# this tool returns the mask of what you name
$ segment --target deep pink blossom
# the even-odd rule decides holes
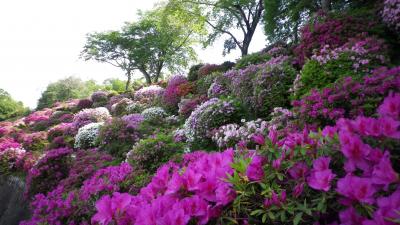
[[[257,155],[253,157],[252,160],[247,169],[246,174],[250,181],[261,181],[264,177],[265,174],[264,173],[263,166],[265,162],[265,158]]]
[[[362,203],[368,203],[370,204],[374,202],[374,195],[377,189],[373,186],[372,181],[370,178],[362,178],[354,176],[355,175],[347,174],[346,177],[339,179],[337,183],[337,187],[336,191],[340,194],[346,197],[350,200],[358,201]]]

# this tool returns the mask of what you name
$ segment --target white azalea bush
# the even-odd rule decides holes
[[[102,122],[98,122],[100,123],[91,123],[84,126],[79,129],[77,134],[75,137],[75,142],[74,147],[80,149],[87,149],[89,148],[96,147],[98,143],[98,138],[100,130],[104,123]]]
[[[145,109],[142,113],[143,116],[145,121],[147,121],[151,123],[159,123],[160,121],[164,121],[164,120],[168,115],[164,109],[160,107],[153,107]]]

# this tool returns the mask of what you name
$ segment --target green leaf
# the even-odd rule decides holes
[[[302,212],[301,212],[297,214],[293,220],[293,225],[298,225],[302,218],[303,214]]]

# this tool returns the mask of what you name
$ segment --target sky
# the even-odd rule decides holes
[[[84,61],[78,57],[85,43],[87,33],[119,29],[126,21],[135,21],[137,10],[150,10],[158,0],[34,0],[8,0],[0,2],[0,88],[9,92],[14,99],[21,101],[30,108],[34,108],[41,94],[46,88],[48,84],[69,76],[75,76],[85,80],[94,79],[100,83],[107,78],[114,78],[125,79],[123,71],[110,65],[93,61]],[[219,39],[213,46],[206,48],[196,47],[200,62],[208,63],[220,63],[228,60],[235,61],[240,55],[238,49],[226,57],[222,56],[223,39]],[[265,38],[260,27],[255,34],[250,47],[250,53],[262,49],[265,45]]]

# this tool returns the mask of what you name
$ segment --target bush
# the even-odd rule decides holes
[[[175,75],[169,79],[168,84],[165,90],[163,97],[163,104],[167,107],[165,108],[173,112],[177,111],[178,104],[180,101],[181,96],[180,93],[180,86],[185,84],[188,83],[187,78],[181,75]]]
[[[75,142],[74,147],[80,149],[86,149],[96,147],[98,144],[98,138],[100,130],[104,123],[100,122],[101,123],[91,123],[79,128],[77,135],[75,137]]]
[[[127,98],[122,98],[121,100],[116,103],[112,105],[111,110],[112,114],[115,116],[122,116],[128,114],[129,114],[127,108],[127,107],[133,103],[133,101],[131,99]]]
[[[189,70],[188,76],[188,80],[192,82],[197,80],[199,77],[198,72],[199,74],[199,69],[203,66],[205,65],[203,64],[196,64],[198,65],[193,65]]]
[[[183,143],[175,143],[172,134],[164,134],[160,133],[154,136],[141,140],[133,146],[133,148],[127,155],[126,161],[130,163],[133,168],[138,168],[146,171],[151,174],[155,173],[158,168],[163,164],[167,162],[175,156],[178,156],[183,153],[184,147]]]
[[[202,77],[196,81],[195,87],[196,89],[196,93],[199,95],[207,95],[207,93],[211,85],[214,81],[217,78],[223,76],[223,73],[219,72],[216,72],[204,77]]]
[[[201,78],[206,76],[215,72],[220,72],[222,68],[221,67],[220,65],[212,64],[207,64],[203,65],[199,70],[198,73],[198,77]]]
[[[346,14],[342,14],[336,18],[329,15],[319,14],[307,24],[301,30],[301,37],[300,44],[294,48],[294,52],[300,65],[304,64],[307,58],[310,58],[314,50],[322,49],[325,45],[329,45],[332,49],[344,45],[349,39],[369,30],[373,30],[377,23],[369,18],[352,17]]]
[[[400,32],[400,13],[398,9],[399,9],[399,2],[396,0],[385,0],[383,4],[384,4],[384,6],[382,12],[382,18],[385,23],[390,27],[397,31],[398,32]]]
[[[141,113],[145,108],[145,105],[142,104],[138,102],[133,102],[128,105],[127,106],[126,108],[127,114]]]
[[[164,120],[167,116],[167,114],[163,108],[159,107],[150,107],[152,108],[145,109],[142,113],[143,116],[146,121],[153,124],[159,124],[164,122]]]
[[[138,114],[132,114],[119,118],[114,118],[104,124],[104,126],[100,129],[99,138],[99,149],[107,152],[111,155],[119,159],[124,158],[126,153],[131,149],[132,145],[138,141],[142,136],[138,129],[140,125],[144,119],[142,115]]]
[[[93,93],[92,92],[91,99],[93,101],[93,105],[94,107],[98,107],[105,106],[108,100],[108,92],[102,91],[97,91]]]
[[[185,118],[189,117],[192,112],[193,111],[194,111],[197,106],[208,100],[207,96],[203,95],[189,99],[182,99],[178,106],[179,106],[179,115]]]
[[[295,94],[297,98],[307,93],[313,88],[319,89],[329,86],[337,80],[346,76],[350,76],[357,80],[359,80],[363,75],[368,73],[379,66],[384,65],[388,63],[387,56],[387,49],[382,40],[369,37],[359,37],[361,38],[352,39],[344,45],[330,51],[329,46],[325,46],[318,54],[314,54],[311,58],[303,67],[301,74],[301,80],[302,86]]]
[[[43,158],[39,160],[37,164],[29,171],[26,181],[26,193],[28,196],[32,196],[38,193],[42,193],[45,194],[50,191],[57,186],[60,181],[68,176],[68,172],[70,167],[70,154],[72,153],[72,149],[66,148],[61,148],[48,151]]]
[[[347,77],[334,84],[333,87],[324,88],[320,91],[314,90],[308,95],[297,101],[293,101],[294,111],[298,116],[300,121],[307,124],[308,123],[318,125],[330,125],[340,118],[354,118],[360,115],[370,116],[374,114],[375,109],[387,94],[391,92],[398,92],[400,87],[399,84],[400,67],[389,69],[383,67],[375,70],[372,75],[366,76],[360,81],[356,81],[351,77]]]
[[[101,107],[97,107],[99,108],[89,109],[84,109],[80,111],[76,114],[74,115],[73,122],[74,129],[77,130],[82,127],[90,123],[93,123],[104,122],[110,118],[111,118],[111,116],[107,108]]]
[[[48,144],[47,137],[47,132],[42,132],[37,132],[26,134],[25,133],[22,137],[23,145],[24,149],[26,149],[32,151],[43,151]]]
[[[262,63],[266,62],[271,59],[271,56],[268,54],[261,52],[257,52],[255,53],[249,54],[241,58],[236,62],[235,69],[243,69],[251,65],[261,64]]]
[[[211,131],[225,124],[239,120],[237,114],[239,110],[235,104],[235,102],[231,100],[222,100],[214,98],[203,103],[194,110],[186,121],[184,125],[185,135],[189,144],[191,145],[192,149],[203,149],[212,146],[211,137],[212,136]]]
[[[89,99],[80,99],[77,105],[77,108],[80,110],[87,108],[91,108],[93,104],[93,101]]]

